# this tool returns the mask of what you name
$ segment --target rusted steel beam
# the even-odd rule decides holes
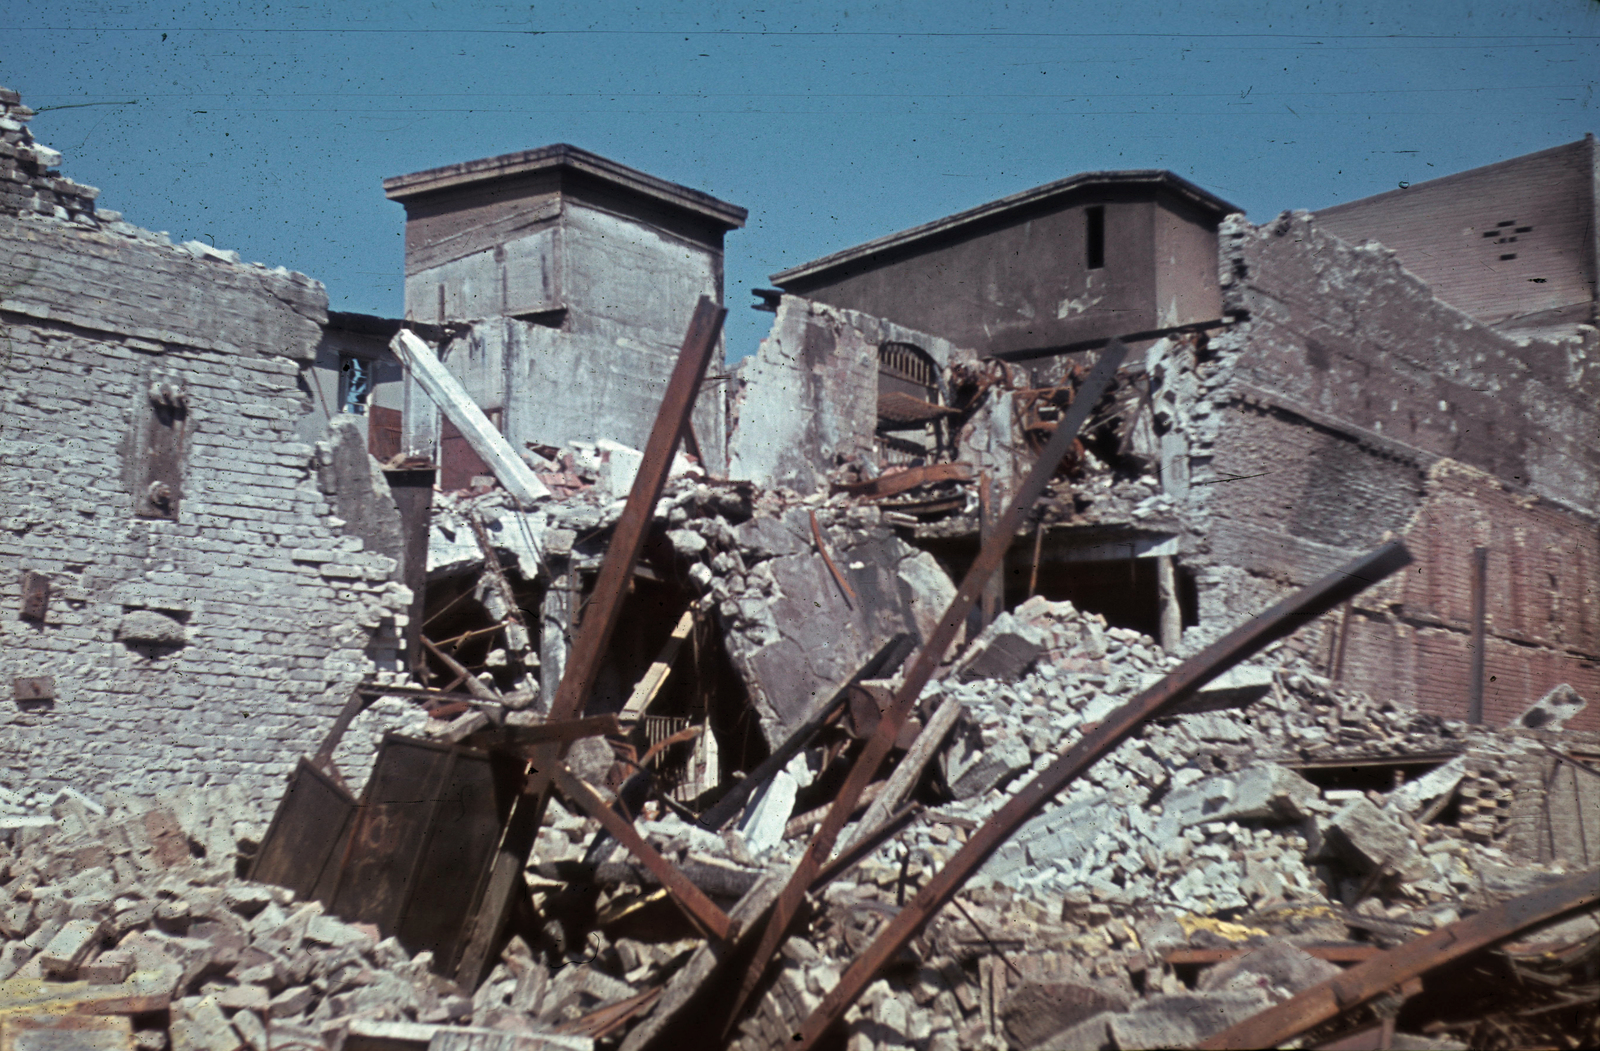
[[[784,938],[811,884],[833,850],[838,834],[895,743],[907,715],[941,661],[991,577],[1001,566],[1008,548],[1092,410],[1109,386],[1128,349],[1115,338],[1109,343],[1006,510],[997,521],[941,621],[906,674],[902,684],[837,795],[834,806],[812,840],[775,905],[770,920],[735,999],[734,1025]]]
[[[698,303],[676,365],[670,377],[623,514],[616,525],[550,711],[552,721],[581,716],[616,625],[633,568],[645,540],[656,503],[667,480],[679,438],[685,430],[700,385],[717,344],[726,311],[702,295]]]
[[[833,483],[829,492],[846,494],[871,499],[885,499],[925,485],[954,481],[965,482],[971,480],[973,473],[972,465],[961,463],[943,463],[910,468],[857,483]]]
[[[667,479],[678,441],[686,428],[698,390],[716,346],[726,311],[703,295],[697,304],[622,515],[615,528],[602,567],[548,714],[549,721],[566,721],[580,717],[598,675],[659,496]],[[479,899],[469,939],[456,973],[457,982],[474,989],[492,966],[495,946],[522,881],[522,870],[538,832],[548,798],[547,780],[534,795],[515,800],[497,856]],[[529,765],[543,779],[559,764],[565,745],[554,743],[540,746]]]
[[[1470,658],[1468,696],[1468,723],[1482,724],[1484,720],[1485,671],[1487,575],[1488,548],[1482,546],[1473,548],[1470,592],[1471,602],[1471,615]]]
[[[1527,928],[1567,913],[1595,906],[1600,900],[1600,869],[1591,869],[1549,887],[1512,899],[1381,954],[1207,1039],[1196,1047],[1204,1049],[1240,1049],[1278,1046],[1308,1029],[1378,997],[1441,966],[1514,935]]]
[[[847,598],[847,603],[853,611],[859,600],[850,584],[837,567],[827,550],[815,511],[811,510],[809,514],[810,525],[816,547],[830,573]]]
[[[646,842],[629,821],[613,811],[594,789],[561,763],[551,771],[555,786],[564,798],[600,822],[603,828],[638,859],[657,878],[690,920],[716,941],[726,941],[731,931],[731,924],[726,914],[683,874]]]
[[[1012,834],[1100,758],[1116,748],[1147,720],[1172,712],[1208,682],[1278,638],[1286,636],[1351,595],[1356,594],[1413,561],[1402,542],[1395,541],[1357,559],[1246,622],[1181,665],[1086,733],[972,834],[960,851],[938,872],[860,955],[803,1025],[797,1051],[812,1048],[823,1033],[853,1003],[887,961],[913,937]]]
[[[494,750],[520,750],[527,747],[555,742],[569,743],[584,738],[596,736],[617,735],[621,733],[621,724],[616,715],[601,715],[584,718],[524,726],[508,726],[480,731],[468,739],[473,746]]]

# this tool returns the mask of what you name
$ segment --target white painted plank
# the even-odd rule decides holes
[[[393,339],[391,347],[410,373],[462,434],[473,449],[517,501],[526,507],[551,494],[478,407],[459,382],[441,363],[428,345],[413,333],[403,329]]]

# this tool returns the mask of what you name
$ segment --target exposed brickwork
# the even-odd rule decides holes
[[[1596,593],[1595,525],[1583,515],[1514,493],[1486,474],[1443,460],[1429,472],[1427,496],[1404,535],[1418,561],[1407,573],[1363,596],[1347,643],[1344,680],[1375,695],[1408,698],[1421,710],[1462,719],[1466,714],[1470,660],[1472,550],[1479,545],[1489,549],[1486,583],[1485,720],[1503,726],[1554,686],[1566,681],[1591,702],[1600,700],[1600,594]],[[1569,724],[1576,729],[1600,730],[1600,706],[1592,705]]]
[[[0,304],[0,689],[0,784],[120,789],[141,797],[182,785],[237,783],[258,801],[274,798],[295,756],[313,746],[357,677],[395,664],[395,612],[404,608],[405,589],[389,582],[394,560],[362,551],[361,538],[342,536],[319,489],[313,448],[295,441],[294,423],[308,408],[296,382],[311,360],[327,311],[323,287],[298,274],[229,262],[226,254],[177,246],[119,221],[97,230],[45,209],[0,218],[0,255],[8,266]],[[168,504],[151,507],[146,475],[149,435],[163,426],[177,458]],[[18,585],[24,570],[49,577],[52,597],[43,623],[22,617]],[[14,677],[52,676],[54,703],[24,706],[9,699]]]
[[[35,143],[27,124],[35,112],[23,104],[15,91],[0,88],[0,215],[33,212],[60,218],[92,222],[98,190],[61,177],[54,169],[62,160],[59,152]]]

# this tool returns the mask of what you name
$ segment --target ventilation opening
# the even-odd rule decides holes
[[[1087,267],[1091,269],[1103,268],[1105,264],[1105,239],[1104,206],[1092,206],[1085,209],[1086,225]]]

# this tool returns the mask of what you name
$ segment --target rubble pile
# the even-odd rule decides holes
[[[556,1033],[540,1019],[559,1020],[618,992],[601,973],[571,971],[564,981],[552,981],[521,940],[514,938],[488,981],[474,994],[431,972],[431,953],[412,954],[368,924],[341,922],[316,902],[296,902],[291,891],[238,878],[264,830],[241,793],[224,789],[188,791],[146,811],[111,800],[110,810],[72,789],[59,794],[48,815],[7,816],[0,856],[0,1011],[39,1002],[41,983],[61,983],[50,998],[82,1013],[132,1015],[132,1046],[149,1049],[225,1051],[337,1047],[352,1035],[400,1041],[386,1046],[426,1047],[437,1030],[524,1035],[526,1048],[588,1049],[590,1037]]]

